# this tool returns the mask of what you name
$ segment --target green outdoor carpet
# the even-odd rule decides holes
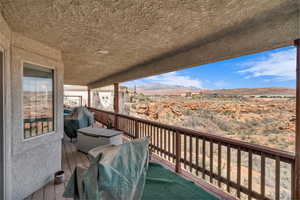
[[[183,178],[177,175],[173,172],[156,163],[149,163],[149,170],[148,168],[146,183],[143,195],[142,200],[218,200],[220,199],[207,192],[198,186],[194,183]]]

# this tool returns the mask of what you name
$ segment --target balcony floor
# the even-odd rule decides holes
[[[62,168],[65,172],[65,176],[66,180],[64,184],[54,185],[52,181],[31,195],[24,199],[27,200],[56,200],[71,199],[69,198],[65,198],[62,196],[65,187],[72,173],[76,166],[89,167],[89,161],[87,155],[83,153],[77,151],[75,145],[65,138],[62,143],[63,147],[62,148]],[[188,179],[192,179],[197,185],[202,188],[198,188],[205,193],[213,193],[218,196],[222,199],[235,199],[230,196],[225,194],[202,182],[196,179],[193,180],[193,177],[186,175],[183,171],[180,175]],[[152,154],[152,161],[162,164],[167,168],[171,169],[173,168],[158,157]],[[177,177],[180,178],[184,181],[181,177]],[[154,188],[158,186],[156,185]],[[170,175],[173,176],[175,175]]]

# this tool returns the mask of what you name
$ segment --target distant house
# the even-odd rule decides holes
[[[185,95],[185,97],[191,97],[192,96],[192,92],[186,92]]]

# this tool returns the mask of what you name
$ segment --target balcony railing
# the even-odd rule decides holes
[[[45,118],[38,118],[28,119],[24,119],[24,138],[26,139],[35,136],[45,134],[45,133],[53,131],[53,118],[43,117]]]
[[[295,155],[291,153],[259,145],[252,144],[236,140],[179,127],[172,126],[112,112],[89,108],[95,115],[95,119],[106,126],[109,120],[115,125],[115,128],[123,131],[125,135],[132,139],[147,136],[151,136],[151,142],[150,146],[155,154],[175,166],[175,171],[178,172],[185,170],[192,174],[241,199],[263,199],[267,200],[272,199],[292,199],[294,192],[294,179]]]

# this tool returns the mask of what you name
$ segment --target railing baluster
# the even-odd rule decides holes
[[[187,141],[186,137],[187,137],[185,133],[184,135],[184,168],[186,169],[187,154]]]
[[[135,132],[134,128],[135,129],[134,121],[133,120],[129,120],[131,121],[131,134],[134,135],[135,134],[134,130]]]
[[[280,199],[280,157],[276,156],[276,160],[275,169],[276,173],[275,171],[275,199],[278,200]]]
[[[241,181],[241,149],[242,148],[238,147],[237,152],[237,182],[238,186],[237,191],[237,197],[240,198]]]
[[[134,131],[133,120],[129,120],[130,124],[130,133],[129,131],[130,135],[134,135]],[[119,120],[118,119],[118,121],[119,121]],[[119,126],[119,128],[120,128],[120,127]]]
[[[33,136],[32,131],[32,122],[28,123],[30,124],[30,136],[32,137]]]
[[[222,156],[222,151],[221,144],[219,141],[218,146],[218,179],[219,177],[218,182],[218,187],[221,187],[221,183],[220,179],[221,175],[221,166],[222,162],[221,164]]]
[[[264,199],[265,195],[265,154],[263,153],[261,153],[261,199]]]
[[[180,161],[181,157],[181,136],[180,132],[176,131],[176,136],[175,134],[176,142],[176,154],[175,152],[176,158],[175,170],[178,174],[181,170],[181,165]],[[173,145],[175,145],[174,143]],[[174,134],[173,135],[174,137]]]
[[[147,126],[149,124],[145,123],[144,124],[144,128],[143,137],[145,137],[146,136]]]
[[[143,138],[144,128],[144,123],[141,123],[140,125],[139,138]]]
[[[135,138],[139,138],[139,122],[137,121],[135,121]]]
[[[202,165],[203,169],[202,178],[205,179],[205,172],[206,166],[205,168],[206,153],[206,147],[205,142],[206,144],[204,137],[202,141],[203,142],[202,145]]]
[[[132,134],[132,120],[129,120],[129,124],[130,128],[129,126],[130,130],[129,133]]]
[[[252,194],[251,196],[252,190],[252,151],[249,151],[248,156],[248,190],[249,188],[248,200],[251,200],[252,198]]]
[[[156,147],[160,147],[159,146],[159,127],[156,127],[157,138],[157,142]],[[157,148],[157,156],[159,153],[159,149]]]
[[[190,172],[192,172],[192,163],[193,165],[192,158],[193,157],[192,152],[193,150],[192,145],[193,147],[192,142],[192,136],[190,136],[189,145],[190,143],[189,147],[190,145],[190,152],[189,150],[190,154],[189,152],[190,158],[189,156],[190,164]]]
[[[210,140],[210,181],[212,184],[213,180],[213,142],[214,141]]]
[[[167,149],[167,138],[166,140],[167,136],[166,138],[167,134],[166,136],[167,132],[167,131],[168,130],[164,129],[164,149],[166,153]],[[168,154],[164,153],[164,157],[166,160],[167,155]]]
[[[150,124],[148,124],[148,128],[147,135],[149,137],[151,137],[151,133],[152,125]]]
[[[41,121],[42,131],[41,129],[43,135],[44,132],[44,128],[43,121]]]
[[[135,127],[134,120],[131,120],[131,134],[134,138],[135,132]],[[118,121],[119,121],[119,120],[118,119]]]
[[[154,132],[153,142],[154,146],[157,147],[157,133],[156,128],[157,127],[153,126],[153,134]],[[157,150],[156,149],[153,151],[157,152]]]
[[[230,180],[231,176],[230,178],[231,172],[231,150],[229,144],[227,147],[227,191],[230,192],[230,183],[229,185]]]
[[[172,131],[172,137],[173,143],[172,141],[173,146],[172,144],[173,150],[173,155],[176,155],[176,132]],[[176,160],[174,156],[172,159],[173,159],[173,162],[177,161]],[[179,152],[180,156],[179,154],[179,160],[181,157],[181,151]],[[181,145],[180,143],[179,145]]]
[[[131,131],[131,120],[127,120],[128,132],[130,135]]]
[[[199,173],[199,168],[198,170],[199,164],[199,138],[197,135],[196,140],[196,174],[198,177]]]
[[[149,124],[145,123],[144,132],[144,138],[147,134],[147,129],[148,125]]]
[[[151,137],[151,126],[153,125],[149,124],[147,126],[147,135],[145,136]]]
[[[148,123],[146,129],[146,133],[145,137],[151,136],[150,135],[150,129],[151,125],[149,124]]]
[[[171,143],[170,139],[171,141],[170,132],[169,130],[167,131],[168,135],[168,149],[167,147],[169,154],[170,152],[171,154]],[[168,159],[170,162],[171,159],[170,154],[168,155]],[[174,154],[174,151],[173,152]]]
[[[140,123],[139,128],[139,138],[142,138],[143,136],[143,131],[144,123]]]
[[[47,119],[47,129],[48,133],[50,129],[49,123],[49,119]]]
[[[143,133],[143,137],[145,137],[146,136],[147,124],[148,123],[144,123],[143,130],[144,128]]]
[[[38,135],[38,122],[36,120],[35,124],[36,136]]]
[[[153,138],[151,139],[152,141],[153,146],[155,142],[155,137],[154,139],[155,135],[155,126],[152,126],[151,130],[152,134],[151,137]]]
[[[163,156],[163,150],[162,152],[163,146],[163,129],[160,129],[160,156]]]
[[[131,120],[127,120],[128,132],[130,135],[131,131]]]
[[[142,133],[142,129],[143,123],[140,123],[139,126],[139,135],[138,135],[140,139],[142,136],[141,137]]]

